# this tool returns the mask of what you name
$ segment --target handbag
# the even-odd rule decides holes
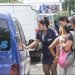
[[[62,68],[66,68],[67,67],[73,63],[73,52],[71,51],[65,52],[67,51],[61,50],[60,53],[58,61],[58,63]]]

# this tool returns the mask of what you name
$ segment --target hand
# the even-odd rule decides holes
[[[30,47],[31,46],[26,46],[25,49],[29,49]]]
[[[22,43],[21,43],[18,45],[24,48],[27,47]]]
[[[53,62],[56,66],[58,62],[58,58],[55,58]]]

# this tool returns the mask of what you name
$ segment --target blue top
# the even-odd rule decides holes
[[[47,34],[45,36],[43,31],[39,31],[37,34],[36,38],[42,42],[42,51],[43,55],[48,56],[52,56],[48,48],[49,46],[54,40],[57,36],[57,35],[56,31],[50,28],[47,30]],[[56,51],[55,48],[54,50]],[[44,36],[44,37],[43,38],[43,36]]]

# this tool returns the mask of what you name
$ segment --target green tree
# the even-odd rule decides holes
[[[71,10],[75,9],[74,8],[75,0],[64,0],[64,3],[63,1],[62,6],[63,10],[67,10],[71,16]]]
[[[9,1],[7,0],[0,0],[0,3],[7,3]]]
[[[68,13],[65,11],[61,12],[59,12],[55,14],[54,15],[54,20],[56,20],[56,21],[62,16],[68,16]]]
[[[0,0],[0,3],[14,3],[18,2],[18,0]]]

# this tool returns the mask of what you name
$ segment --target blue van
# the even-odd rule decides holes
[[[17,19],[13,18],[12,18],[10,14],[6,14],[0,13],[0,75],[27,75],[28,71],[29,73],[30,63],[30,57],[28,51],[24,49],[24,47],[20,44],[22,44],[26,45],[26,41],[24,36],[22,28],[20,24]]]

